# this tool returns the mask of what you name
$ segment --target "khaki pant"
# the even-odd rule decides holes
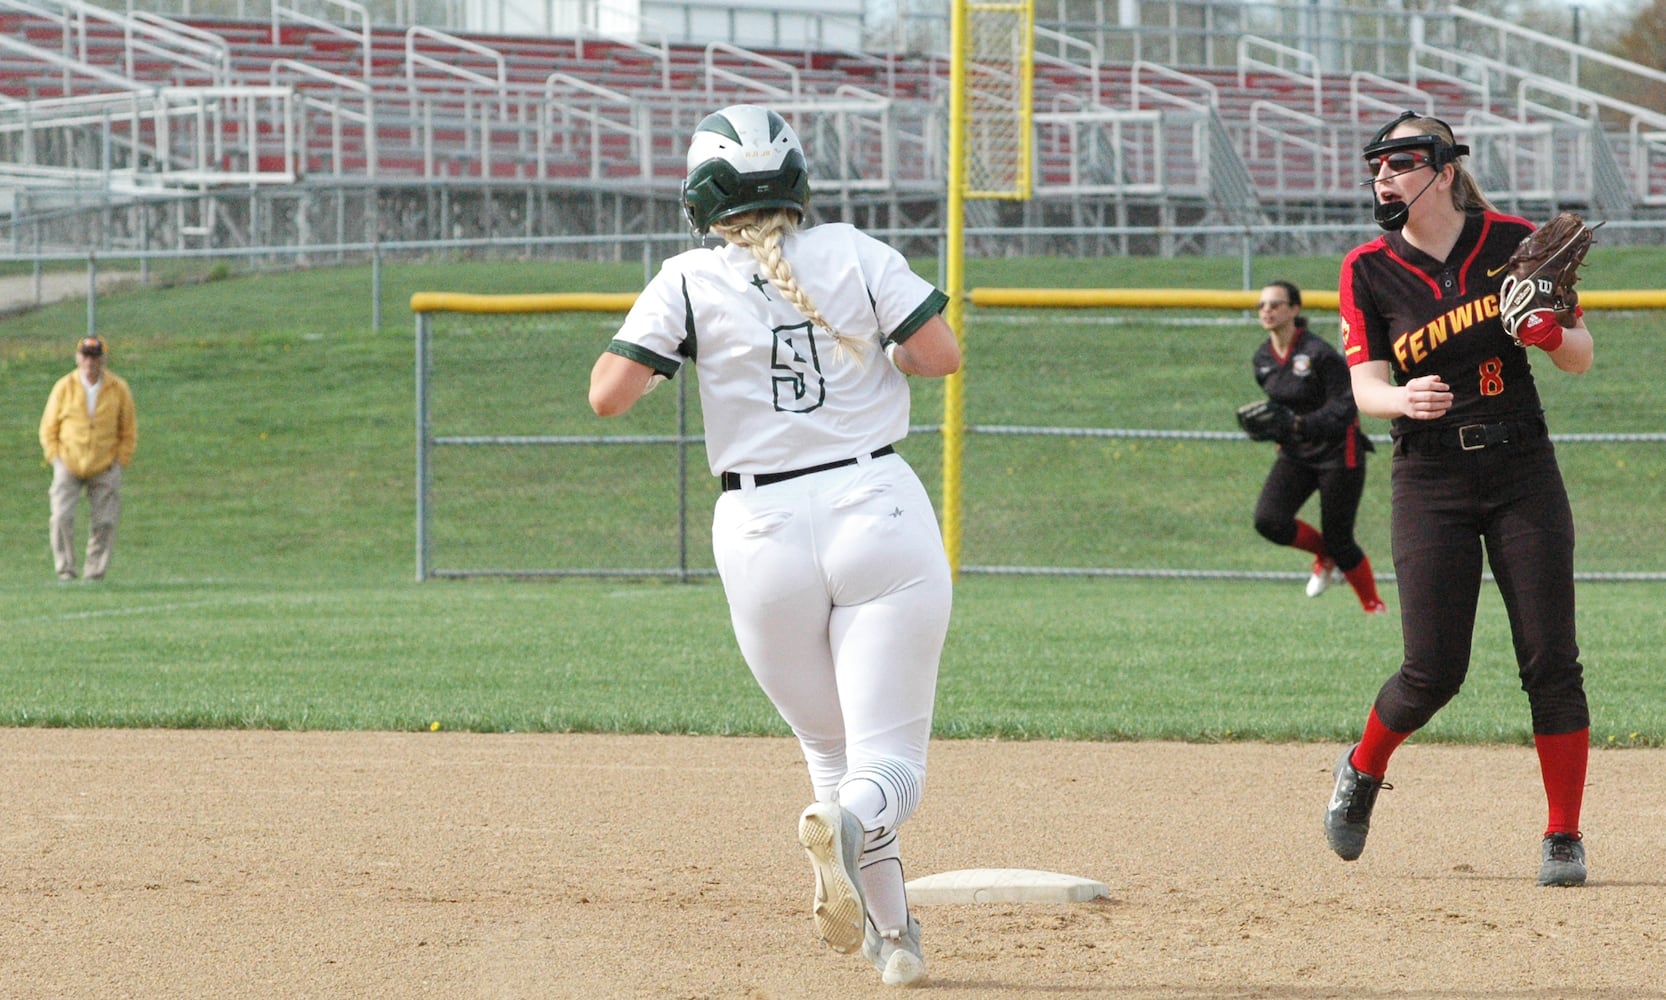
[[[53,462],[54,474],[49,491],[50,505],[50,542],[57,574],[62,579],[72,579],[76,574],[75,521],[80,495],[84,488],[88,498],[90,527],[85,562],[85,578],[92,580],[102,579],[106,571],[113,552],[117,524],[120,513],[120,489],[122,469],[118,462],[99,475],[83,479],[72,474],[60,459]]]

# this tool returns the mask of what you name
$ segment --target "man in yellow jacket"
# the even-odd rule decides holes
[[[84,569],[87,581],[103,579],[112,554],[120,508],[120,489],[123,470],[130,464],[138,441],[134,400],[126,380],[105,369],[105,345],[99,337],[82,338],[77,349],[77,370],[61,378],[51,391],[40,425],[40,438],[46,461],[52,465],[53,477],[50,489],[50,543],[59,580],[74,580],[76,573],[74,522],[81,492],[87,492],[90,526]]]

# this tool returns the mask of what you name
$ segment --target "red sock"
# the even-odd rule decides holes
[[[1354,749],[1351,760],[1352,765],[1356,770],[1378,779],[1385,777],[1390,756],[1413,733],[1393,731],[1384,725],[1373,707],[1369,713],[1365,729],[1358,746]]]
[[[1291,546],[1321,557],[1325,556],[1323,537],[1321,533],[1307,522],[1296,519],[1297,534]]]
[[[1344,574],[1346,578],[1354,590],[1363,608],[1382,603],[1377,589],[1372,568],[1368,557],[1362,557],[1359,564]]]
[[[1559,833],[1578,835],[1580,831],[1580,815],[1589,754],[1589,728],[1570,733],[1553,735],[1535,734],[1534,738],[1548,803],[1548,822],[1546,834]]]

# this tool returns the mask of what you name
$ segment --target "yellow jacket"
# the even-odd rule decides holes
[[[137,445],[136,411],[132,395],[124,379],[106,370],[102,375],[94,413],[89,419],[86,389],[78,372],[72,372],[60,379],[52,389],[40,425],[40,440],[47,463],[61,458],[70,472],[83,479],[99,475],[118,462],[125,468],[130,465]]]

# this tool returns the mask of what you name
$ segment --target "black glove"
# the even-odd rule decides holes
[[[1262,400],[1238,408],[1236,414],[1239,425],[1251,440],[1285,443],[1293,436],[1296,418],[1292,410],[1281,404],[1268,400]]]

